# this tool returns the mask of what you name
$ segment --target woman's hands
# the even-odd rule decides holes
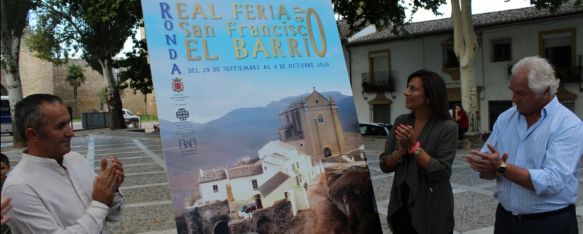
[[[414,131],[414,130],[413,126],[404,124],[400,124],[396,127],[395,132],[395,136],[400,147],[406,151],[412,147],[413,146],[414,146],[417,141],[417,137]]]

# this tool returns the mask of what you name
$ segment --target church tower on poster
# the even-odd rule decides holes
[[[280,140],[287,143],[295,146],[312,157],[314,160],[318,160],[345,152],[345,140],[335,100],[331,98],[328,99],[315,90],[311,94],[291,104],[286,110],[279,114],[280,119],[284,126],[279,130]]]

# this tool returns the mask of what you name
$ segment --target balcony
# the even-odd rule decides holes
[[[389,71],[379,71],[375,72],[361,73],[362,79],[362,84],[363,92],[392,92],[395,90],[394,83],[394,78]]]

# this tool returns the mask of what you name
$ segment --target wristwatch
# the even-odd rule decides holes
[[[408,149],[408,153],[411,154],[413,154],[415,158],[416,158],[422,154],[423,150],[419,141],[416,141],[416,142],[412,147]]]
[[[497,176],[502,176],[505,174],[507,167],[507,162],[502,160],[499,166],[496,171]]]
[[[419,147],[417,147],[413,153],[414,157],[416,158],[420,156],[421,156],[422,152],[423,152],[423,148]]]

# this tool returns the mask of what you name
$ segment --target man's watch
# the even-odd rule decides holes
[[[507,167],[507,162],[502,160],[499,166],[496,171],[497,176],[502,176],[505,174]]]

